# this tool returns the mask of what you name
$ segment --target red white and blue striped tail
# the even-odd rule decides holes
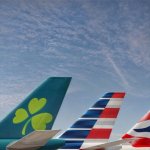
[[[109,138],[116,119],[118,115],[122,101],[125,95],[125,93],[123,92],[110,92],[112,93],[107,93],[101,98],[83,115],[65,132],[58,138],[65,140],[66,144],[60,149],[83,149],[87,147],[92,146],[103,143],[107,142]]]
[[[135,140],[131,143],[133,147],[146,147],[150,148],[150,110],[147,114],[146,112],[146,115],[143,116],[137,124],[135,124],[135,126],[128,131],[122,138],[125,139],[129,138],[133,138],[137,139]]]

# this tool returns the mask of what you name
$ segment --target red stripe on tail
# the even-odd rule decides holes
[[[150,147],[150,138],[136,137],[133,136],[128,134],[125,134],[122,138],[122,139],[135,138],[141,138],[131,142],[131,145],[134,147]]]
[[[141,118],[139,122],[146,121],[146,120],[150,120],[150,110],[148,113]]]
[[[119,112],[120,108],[105,108],[102,113],[99,117],[100,118],[117,118],[117,116]]]
[[[134,136],[127,134],[126,134],[122,136],[122,139],[131,138],[136,138]]]
[[[112,96],[112,98],[124,98],[125,94],[126,93],[120,92],[115,93],[117,92],[115,92]]]
[[[135,140],[132,144],[133,147],[150,147],[150,138],[140,138],[142,139]]]
[[[112,129],[92,129],[87,137],[87,139],[109,139]]]

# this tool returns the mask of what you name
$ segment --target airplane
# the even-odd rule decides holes
[[[60,131],[58,130],[40,130],[42,131],[37,130],[21,138],[14,140],[14,142],[10,142],[10,143],[4,146],[8,150],[37,150],[35,149],[44,150],[52,150],[56,149],[63,150],[72,150],[83,149],[88,146],[92,146],[96,145],[100,143],[103,143],[108,141],[113,127],[115,123],[117,117],[125,94],[124,92],[110,92],[105,94],[102,98],[98,99],[96,103],[91,107],[87,110],[87,112],[80,117],[73,125],[62,134],[57,137],[53,137]]]
[[[102,144],[99,144],[94,146],[90,146],[84,149],[87,150],[98,150],[96,149],[103,150],[113,150],[111,149],[120,150],[150,150],[150,111],[148,111],[139,121],[139,122],[134,125],[127,133],[122,136],[122,139],[118,140],[119,141],[110,142]]]
[[[122,139],[136,139],[132,141],[131,142],[132,147],[134,147],[134,149],[150,150],[150,111],[148,111],[139,121],[139,122],[134,125],[136,126],[132,126],[134,127],[130,129],[126,134],[122,136]],[[125,149],[126,147],[124,146],[123,148]]]
[[[26,97],[20,105],[19,105],[10,113],[0,122],[0,150],[2,150],[6,149],[7,145],[17,140],[22,138],[27,135],[33,131],[40,130],[49,130],[51,129],[56,118],[61,105],[66,93],[70,83],[71,79],[71,77],[50,77],[46,80],[38,87]],[[51,130],[52,134],[56,132]]]

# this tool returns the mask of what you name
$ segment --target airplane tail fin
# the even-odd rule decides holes
[[[82,149],[86,147],[101,143],[107,142],[107,141],[109,138],[114,124],[120,109],[121,104],[123,99],[125,95],[125,93],[121,92],[115,92],[111,93],[107,93],[101,98],[83,115],[65,132],[58,138],[65,140],[65,145],[60,149]]]
[[[71,80],[71,78],[69,77],[50,77],[44,82],[27,97],[26,97],[22,103],[18,106],[6,117],[0,122],[0,138],[10,138],[8,139],[15,138],[20,138],[35,130],[42,130],[51,129],[56,118],[58,112],[63,100]]]
[[[124,134],[122,138],[124,139],[133,138],[137,139],[132,142],[131,143],[133,147],[149,147],[150,149],[150,111],[148,112],[140,119],[138,123],[134,124],[136,125],[132,127],[134,128],[131,128],[125,135]]]

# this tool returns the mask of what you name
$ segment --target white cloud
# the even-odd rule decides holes
[[[10,111],[11,111],[17,106],[15,105],[21,102],[23,97],[22,96],[21,94],[17,94],[15,93],[14,95],[10,95],[6,94],[8,95],[2,95],[1,93],[0,97],[0,101],[1,99],[0,104],[0,120],[2,120],[6,115],[10,113]]]

